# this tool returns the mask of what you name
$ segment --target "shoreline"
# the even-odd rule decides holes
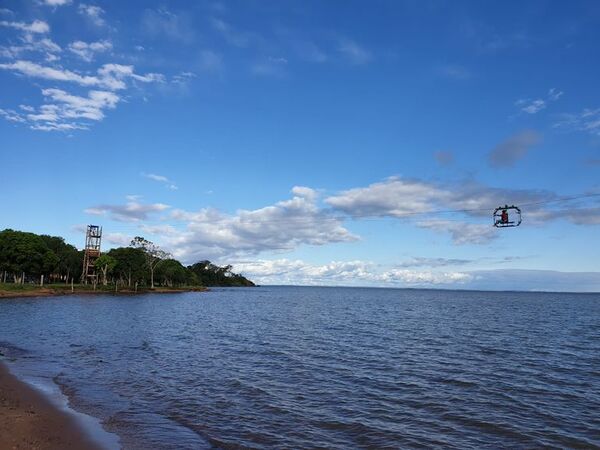
[[[5,290],[0,287],[0,300],[4,299],[19,298],[46,297],[77,295],[102,295],[129,296],[149,294],[167,294],[193,292],[205,292],[209,289],[205,287],[183,288],[172,288],[138,289],[137,291],[125,288],[117,291],[113,289],[106,289],[102,288],[95,290],[85,288],[75,287],[72,292],[70,286],[62,287],[42,287],[36,286],[29,289],[17,290]]]
[[[40,450],[62,450],[79,449],[102,450],[104,447],[91,438],[86,431],[71,414],[60,409],[41,393],[11,373],[4,361],[0,360],[0,448],[6,449],[21,448],[34,448]]]

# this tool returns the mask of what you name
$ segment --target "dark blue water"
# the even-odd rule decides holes
[[[105,428],[120,435],[124,448],[395,448],[600,447],[600,295],[468,292],[340,288],[263,287],[183,294],[130,297],[73,297],[0,301],[0,345],[19,370],[49,377],[62,387],[75,408],[102,419]]]

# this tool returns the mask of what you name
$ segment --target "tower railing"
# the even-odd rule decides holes
[[[87,284],[91,282],[93,285],[97,284],[97,276],[95,265],[96,260],[101,256],[101,249],[102,227],[95,225],[87,225],[82,274],[82,283]]]

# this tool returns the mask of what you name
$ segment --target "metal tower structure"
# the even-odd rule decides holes
[[[97,276],[95,268],[95,261],[99,258],[100,254],[102,231],[102,227],[95,225],[87,225],[86,238],[84,253],[82,279],[82,283],[86,284],[91,281],[94,285],[97,281]]]

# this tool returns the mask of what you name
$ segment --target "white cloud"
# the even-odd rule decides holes
[[[134,237],[121,233],[105,233],[103,236],[103,240],[107,241],[108,243],[113,244],[119,246],[129,246],[133,238]]]
[[[164,83],[164,78],[163,74],[149,73],[141,75],[136,73],[132,65],[110,64],[104,64],[97,70],[96,75],[83,74],[60,67],[43,66],[37,63],[25,60],[18,60],[10,63],[0,63],[0,69],[9,70],[29,77],[75,84],[85,87],[101,88],[90,90],[87,97],[71,94],[61,89],[42,89],[42,94],[47,102],[36,109],[30,105],[25,105],[29,114],[25,115],[17,113],[11,110],[4,110],[3,117],[7,120],[15,122],[28,122],[31,129],[43,131],[64,131],[88,129],[88,125],[77,120],[89,120],[98,121],[104,119],[104,110],[115,108],[121,97],[112,91],[126,90],[129,80],[134,86],[136,82],[145,83]],[[83,46],[79,45],[71,48],[77,48],[82,51],[98,51],[102,48],[108,48],[110,44],[104,41]],[[59,51],[59,47],[49,40],[41,39],[40,43],[48,50]]]
[[[178,74],[173,76],[171,80],[172,83],[182,85],[186,85],[190,82],[189,81],[196,77],[195,73],[189,72],[181,72]]]
[[[566,208],[562,211],[560,213],[559,217],[566,219],[575,224],[580,225],[600,225],[600,206],[596,207],[589,207],[579,208],[575,207],[571,208]]]
[[[519,107],[520,111],[524,112],[528,114],[535,114],[542,110],[546,108],[550,102],[557,101],[563,94],[563,92],[558,90],[555,88],[551,88],[548,92],[546,98],[530,99],[520,99],[515,102],[515,105]]]
[[[309,187],[301,186],[294,186],[291,191],[294,196],[307,199],[309,201],[316,201],[319,194],[316,190]]]
[[[95,5],[83,4],[83,3],[79,5],[78,9],[78,13],[86,17],[96,26],[101,27],[105,25],[106,23],[103,17],[105,11],[100,7]]]
[[[26,32],[31,33],[44,34],[49,32],[50,28],[47,22],[39,20],[34,20],[32,23],[16,22],[0,21],[0,26],[8,27],[20,30]]]
[[[0,109],[0,116],[4,117],[7,120],[11,122],[21,123],[26,122],[26,120],[22,115],[17,112],[13,110],[7,109]]]
[[[168,178],[164,176],[152,174],[145,174],[144,176],[155,181],[164,182],[168,182]]]
[[[173,190],[177,190],[178,186],[171,181],[168,177],[151,173],[142,173],[141,176],[164,184],[167,189]]]
[[[310,264],[300,260],[277,259],[275,260],[258,260],[250,262],[244,261],[232,264],[235,272],[240,272],[260,284],[334,285],[363,286],[385,286],[408,287],[444,284],[461,285],[473,279],[471,275],[462,272],[440,271],[423,271],[392,268],[385,268],[371,262],[358,260],[352,261],[333,261],[327,264],[319,265]]]
[[[437,257],[438,258],[424,257],[413,257],[394,265],[398,268],[431,267],[433,268],[437,267],[458,266],[469,264],[473,262],[473,260],[467,259],[447,258],[443,258]]]
[[[124,88],[123,80],[129,78],[145,83],[154,82],[161,83],[165,81],[164,75],[156,73],[150,73],[143,75],[134,74],[134,66],[130,65],[112,64],[104,64],[98,71],[100,82],[107,85],[107,87],[113,86],[116,89]]]
[[[50,39],[48,38],[44,38],[34,42],[33,41],[33,45],[38,49],[40,49],[45,52],[55,53],[59,53],[62,52],[62,48],[57,44]]]
[[[561,128],[586,132],[596,136],[600,136],[600,108],[595,109],[585,109],[581,112],[576,114],[565,114],[561,115],[561,120],[552,125],[556,128]]]
[[[33,62],[24,60],[19,60],[12,63],[6,63],[0,64],[0,69],[10,70],[31,77],[56,81],[71,82],[84,86],[96,86],[112,90],[119,90],[127,88],[125,81],[127,78],[142,82],[163,82],[165,77],[161,74],[151,73],[143,75],[134,74],[134,67],[130,65],[110,64],[105,64],[98,69],[96,76],[82,75],[73,71],[66,69],[43,66]]]
[[[178,229],[171,225],[151,225],[141,224],[140,229],[144,232],[152,235],[171,236],[175,236],[179,233]]]
[[[71,71],[64,69],[57,69],[50,67],[42,66],[33,62],[22,60],[16,61],[17,62],[0,64],[0,69],[10,70],[21,73],[27,76],[52,80],[57,81],[61,81],[74,82],[86,86],[95,85],[99,84],[98,78],[90,76],[83,76]]]
[[[452,240],[456,245],[473,244],[485,244],[494,239],[498,236],[497,229],[493,227],[488,223],[484,224],[443,220],[426,220],[417,222],[417,226],[424,228],[431,229],[438,232],[445,233],[450,233]]]
[[[36,39],[36,35],[28,33],[19,38],[23,42],[19,45],[13,45],[6,47],[0,45],[0,55],[10,59],[16,59],[23,53],[28,52],[45,54],[46,60],[51,61],[59,59],[60,58],[56,55],[62,52],[62,48],[49,38],[45,37],[40,39]]]
[[[103,109],[110,109],[115,108],[120,99],[116,94],[108,91],[99,91],[93,90],[89,92],[88,97],[82,97],[69,94],[63,90],[55,89],[43,89],[43,95],[61,104],[61,116],[65,118],[84,118],[92,120],[102,120],[104,117]]]
[[[381,182],[340,192],[324,200],[333,210],[321,207],[318,190],[303,186],[293,186],[291,199],[278,202],[273,205],[253,210],[240,210],[232,215],[210,208],[193,211],[174,209],[160,217],[160,225],[146,224],[147,220],[171,207],[160,203],[143,204],[138,196],[128,196],[125,205],[98,205],[87,209],[86,213],[109,216],[116,220],[138,222],[143,232],[151,234],[179,259],[186,263],[204,259],[228,260],[270,252],[287,252],[304,245],[317,246],[356,241],[358,237],[345,228],[344,221],[350,218],[383,217],[396,218],[432,232],[449,235],[456,245],[485,244],[498,236],[498,230],[492,226],[491,215],[494,208],[504,203],[521,205],[528,224],[541,226],[552,220],[565,220],[575,224],[592,226],[600,224],[600,208],[597,203],[590,207],[591,198],[560,197],[552,192],[493,188],[474,182],[439,184],[418,180],[393,177]],[[335,275],[335,285],[346,279],[370,280],[374,283],[444,284],[469,281],[470,275],[461,271],[440,269],[470,264],[470,260],[435,258],[413,258],[399,263],[384,271],[370,263],[348,262],[303,269],[295,280],[302,279],[302,272],[308,279],[324,283],[329,273]],[[171,181],[164,175],[142,173],[146,177],[169,187]],[[49,109],[49,115],[57,112]]]
[[[341,39],[339,45],[338,49],[341,54],[349,61],[353,64],[358,65],[362,65],[370,62],[373,58],[370,52],[366,49],[354,41],[349,39]]]
[[[489,218],[494,208],[501,204],[535,204],[528,207],[526,211],[528,223],[540,223],[548,218],[548,212],[544,207],[543,202],[556,200],[558,196],[554,193],[543,191],[492,188],[475,182],[467,182],[442,185],[415,179],[393,177],[384,181],[371,184],[367,187],[355,188],[340,192],[325,199],[327,204],[353,218],[390,217],[406,220],[417,219],[416,226],[442,233],[450,233],[455,244],[478,244],[487,242],[495,236],[494,231]],[[431,220],[432,215],[441,216],[441,219]],[[482,218],[485,222],[479,223]]]
[[[52,6],[56,7],[57,6],[61,6],[65,5],[70,4],[72,0],[43,0],[43,3],[48,6]]]
[[[409,287],[457,289],[497,290],[569,292],[577,291],[586,292],[598,292],[600,288],[600,272],[565,272],[542,270],[502,269],[482,271],[452,271],[396,269],[382,266],[366,261],[334,261],[321,265],[308,263],[304,261],[284,259],[260,260],[242,261],[233,264],[233,270],[260,284],[325,285],[394,287],[401,288]]]
[[[564,93],[561,91],[559,91],[555,88],[551,88],[548,93],[548,99],[552,101],[555,101],[559,99]]]
[[[342,220],[319,208],[316,203],[316,198],[308,188],[297,188],[293,198],[273,205],[254,210],[240,210],[234,215],[229,215],[213,209],[205,209],[195,212],[176,210],[172,212],[171,219],[186,226],[177,237],[167,237],[164,242],[169,245],[176,256],[186,261],[236,255],[252,255],[267,251],[284,251],[291,250],[303,244],[320,246],[331,243],[353,241],[358,238],[342,226]]]
[[[46,53],[45,60],[48,62],[54,62],[59,60],[60,58],[60,57],[53,53]]]
[[[88,43],[81,41],[75,41],[69,44],[68,48],[71,52],[75,54],[84,60],[88,62],[92,61],[96,53],[106,52],[112,49],[112,42],[105,40],[101,40],[103,41],[99,41]]]
[[[85,209],[84,212],[88,214],[102,216],[107,216],[114,220],[126,222],[137,222],[149,219],[150,215],[164,211],[170,208],[170,206],[162,203],[143,204],[136,200],[130,198],[125,205],[98,205]]]
[[[87,129],[87,125],[77,121],[81,119],[99,121],[104,118],[104,109],[114,109],[121,98],[111,91],[101,91],[93,90],[88,93],[88,97],[83,97],[70,94],[63,90],[57,89],[43,89],[42,93],[48,102],[37,109],[29,105],[20,105],[20,109],[26,112],[18,114],[20,121],[29,123],[32,129],[43,131],[66,131],[78,129]],[[12,118],[4,116],[9,120]]]
[[[534,114],[540,111],[546,107],[546,101],[541,99],[535,99],[537,100],[525,101],[518,101],[517,104],[521,107],[521,111],[531,114]]]
[[[121,97],[110,91],[122,90],[127,87],[126,81],[131,80],[144,83],[164,81],[164,75],[151,73],[140,75],[135,73],[133,66],[116,64],[105,64],[100,67],[95,76],[81,74],[67,69],[44,66],[30,61],[18,60],[11,63],[0,63],[0,69],[9,70],[31,77],[55,81],[70,82],[86,87],[99,87],[105,90],[92,90],[88,92],[88,97],[77,96],[60,89],[42,89],[42,93],[46,100],[50,100],[54,103],[41,105],[36,111],[32,106],[26,105],[30,110],[26,116],[4,112],[3,117],[9,121],[29,121],[31,129],[43,131],[65,131],[88,128],[87,124],[73,121],[77,119],[84,119],[97,121],[104,119],[104,109],[114,109]]]
[[[50,121],[40,125],[36,124],[31,125],[30,128],[34,130],[45,131],[62,131],[85,130],[89,128],[84,124],[72,123],[55,123]]]
[[[409,286],[420,286],[446,284],[444,285],[453,284],[459,285],[470,281],[473,279],[472,275],[464,272],[447,272],[425,271],[419,271],[403,269],[395,269],[382,273],[381,280],[387,283],[408,285]]]
[[[73,58],[65,58],[58,62],[64,54],[62,47],[45,35],[50,32],[50,26],[43,19],[26,22],[8,20],[13,15],[12,11],[1,9],[0,14],[5,20],[0,20],[0,27],[7,27],[22,31],[5,46],[0,46],[0,71],[9,71],[18,76],[47,81],[39,88],[45,102],[38,106],[26,105],[22,108],[3,108],[0,117],[12,122],[27,123],[32,129],[46,131],[65,131],[89,128],[89,121],[102,120],[107,109],[111,109],[126,96],[110,93],[149,83],[162,83],[166,81],[164,74],[154,73],[139,73],[134,70],[134,66],[114,63],[103,64],[94,71],[73,68],[68,65]],[[91,62],[98,54],[110,52],[113,44],[107,39],[89,42],[74,40],[64,49],[87,62]],[[78,5],[77,12],[88,18],[97,25],[105,25],[103,9],[96,5],[83,3]],[[40,4],[56,7],[70,3],[72,0],[35,0]],[[67,87],[57,86],[58,83],[68,83],[91,89],[86,93]],[[189,71],[178,76],[176,81],[183,83]],[[168,189],[176,189],[175,184],[169,184]]]
[[[417,213],[423,213],[431,210],[441,203],[446,203],[451,199],[452,193],[425,182],[413,179],[403,179],[394,177],[385,181],[372,184],[364,188],[354,188],[339,193],[326,199],[327,204],[354,217],[373,217],[390,216],[399,218]]]
[[[374,183],[364,188],[355,188],[340,192],[325,199],[327,204],[353,218],[390,217],[412,222],[415,226],[441,233],[449,233],[454,243],[458,245],[471,244],[485,244],[497,236],[496,229],[492,227],[490,216],[497,206],[505,204],[522,206],[524,219],[529,225],[542,226],[550,221],[565,220],[575,225],[592,226],[600,224],[600,209],[594,201],[599,197],[594,192],[585,194],[589,197],[570,196],[562,197],[553,192],[540,190],[512,189],[490,187],[474,182],[467,182],[448,184],[437,184],[420,180],[392,177],[382,182]]]

